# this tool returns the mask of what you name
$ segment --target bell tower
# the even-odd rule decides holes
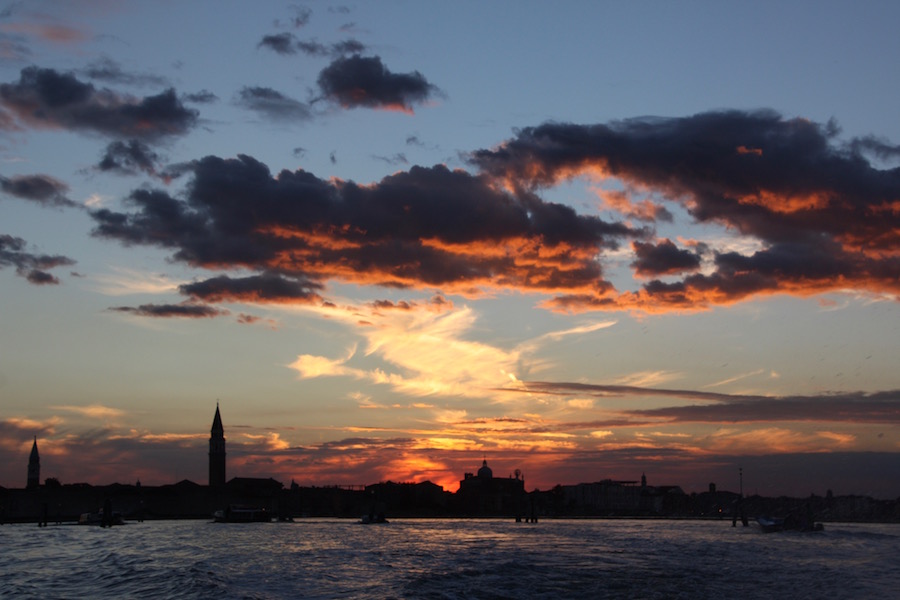
[[[211,430],[211,435],[209,441],[209,487],[220,487],[225,485],[226,475],[226,447],[224,433],[224,428],[221,419],[218,402]]]
[[[34,489],[39,487],[40,483],[40,460],[35,436],[29,459],[27,475],[27,489]]]

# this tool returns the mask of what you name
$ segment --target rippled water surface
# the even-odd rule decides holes
[[[39,528],[33,524],[0,526],[0,598],[463,598],[793,598],[890,598],[900,589],[900,525],[827,524],[825,532],[764,534],[755,527],[733,529],[727,521],[546,520],[534,525],[497,520],[397,520],[385,525],[362,525],[346,520],[308,519],[292,523],[216,524],[199,521],[134,522],[110,529],[64,525]]]

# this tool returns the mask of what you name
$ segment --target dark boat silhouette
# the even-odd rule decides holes
[[[271,522],[271,516],[265,508],[241,505],[230,505],[224,510],[216,510],[213,515],[214,522],[223,523],[238,523]]]
[[[825,526],[821,523],[817,523],[810,520],[806,521],[795,518],[792,513],[787,516],[782,518],[761,516],[756,519],[762,532],[767,533],[786,531],[810,532],[823,531]]]

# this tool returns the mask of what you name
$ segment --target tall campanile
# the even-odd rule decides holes
[[[39,487],[40,483],[40,459],[35,436],[29,459],[27,475],[27,489],[33,489]]]
[[[209,442],[209,487],[220,487],[225,485],[226,477],[226,452],[224,430],[220,414],[218,402],[211,430],[211,434]]]

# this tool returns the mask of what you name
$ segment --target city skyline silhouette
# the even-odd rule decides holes
[[[900,80],[887,57],[897,56],[896,7],[879,4],[856,7],[799,2],[786,6],[563,3],[271,4],[203,2],[183,5],[7,2],[0,13],[0,486],[23,486],[22,461],[37,438],[43,477],[88,484],[206,482],[209,407],[218,400],[227,426],[227,475],[311,484],[361,485],[383,481],[430,481],[450,491],[485,458],[500,478],[522,472],[529,488],[647,477],[699,495],[712,483],[730,489],[763,496],[860,495],[886,500],[900,497],[900,314],[899,126],[895,106]]]

